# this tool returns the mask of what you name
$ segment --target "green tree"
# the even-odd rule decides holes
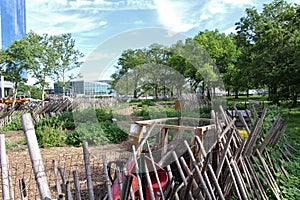
[[[246,16],[241,18],[237,25],[238,35],[246,41],[246,49],[243,53],[247,52],[251,59],[251,74],[253,74],[251,80],[254,84],[268,87],[269,91],[269,98],[275,103],[279,103],[279,100],[284,98],[289,99],[293,98],[294,103],[296,103],[299,92],[299,83],[300,79],[299,76],[294,76],[298,74],[299,66],[296,62],[297,56],[297,46],[299,46],[299,5],[293,5],[281,0],[276,0],[269,4],[265,4],[262,12],[259,14],[256,8],[250,8],[246,9]]]
[[[14,87],[14,99],[13,106],[14,106],[19,87],[27,82],[27,79],[25,75],[29,69],[30,70],[32,63],[32,54],[28,40],[26,38],[22,38],[24,39],[17,40],[12,43],[6,50],[2,51],[2,60],[1,64],[3,65],[3,72],[6,79],[7,80],[13,83]]]
[[[236,45],[232,35],[228,35],[221,33],[217,30],[211,31],[206,30],[206,31],[198,33],[193,39],[198,42],[202,48],[206,50],[212,61],[217,66],[219,71],[221,75],[227,91],[229,92],[230,89],[235,88],[236,81],[232,81],[238,72],[235,66],[240,55],[240,52]],[[208,71],[201,68],[202,72],[203,70]],[[207,67],[207,65],[203,65]]]
[[[65,90],[69,85],[70,81],[80,75],[78,74],[74,74],[72,70],[73,70],[79,67],[82,63],[80,60],[84,55],[78,50],[75,47],[75,41],[72,37],[71,34],[63,34],[58,36],[54,36],[50,39],[53,41],[53,49],[55,50],[56,54],[55,58],[56,58],[54,70],[51,78],[58,83],[59,86],[62,87],[63,95],[63,99],[65,94]]]
[[[139,78],[142,72],[140,69],[140,64],[141,66],[144,62],[144,57],[145,57],[144,53],[141,49],[131,50],[133,49],[129,49],[124,51],[118,61],[118,65],[116,66],[117,72],[113,73],[110,77],[114,80],[111,83],[114,89],[115,89],[120,93],[128,95],[129,94],[133,94],[133,97],[136,98],[138,97],[138,92],[140,84],[140,78]]]
[[[55,50],[53,42],[55,42],[53,40],[55,36],[50,36],[46,34],[44,34],[41,36],[33,32],[30,32],[27,36],[28,39],[31,46],[31,48],[35,57],[34,59],[35,63],[31,68],[30,72],[31,72],[33,78],[37,80],[35,84],[41,86],[41,92],[42,90],[41,97],[42,101],[44,104],[45,93],[45,89],[48,85],[49,87],[49,82],[46,81],[47,78],[51,77],[55,70],[57,65],[56,61],[59,59],[59,55]]]

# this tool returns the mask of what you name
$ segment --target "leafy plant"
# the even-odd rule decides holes
[[[129,137],[129,133],[120,127],[110,122],[102,122],[101,125],[102,131],[103,129],[104,134],[110,142],[115,143],[121,143],[119,142],[126,141]]]
[[[59,119],[58,117],[54,117],[52,118],[45,118],[41,119],[38,123],[35,124],[35,130],[39,146],[43,148],[50,147],[66,146],[66,135],[63,130],[63,124]]]
[[[65,146],[66,145],[65,140],[66,142],[66,136],[64,132],[61,127],[59,128],[54,128],[50,126],[45,126],[43,127],[39,126],[36,130],[36,134],[39,146],[42,148],[53,147]]]
[[[2,127],[0,131],[3,132],[12,131],[21,130],[22,128],[21,118],[19,117],[17,118],[15,118],[11,123],[4,127]]]
[[[73,114],[72,112],[66,112],[62,113],[62,114],[58,116],[59,121],[63,122],[63,128],[65,129],[69,129],[74,130],[75,128],[75,124]]]
[[[80,146],[82,143],[82,141],[87,141],[89,144],[94,145],[101,145],[109,143],[109,139],[105,136],[104,132],[100,125],[98,124],[88,122],[86,123],[79,124],[73,132],[68,135],[67,140],[67,144],[76,146]]]

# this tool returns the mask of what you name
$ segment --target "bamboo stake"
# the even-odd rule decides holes
[[[233,173],[234,171],[235,177],[236,179],[242,195],[242,198],[247,200],[249,199],[247,194],[246,191],[245,185],[242,178],[241,177],[240,172],[236,165],[235,160],[232,159],[230,163],[233,168]]]
[[[131,189],[132,189],[131,185],[132,185],[133,176],[129,175],[125,175],[124,182],[124,184],[121,191],[120,199],[123,200],[127,200]],[[131,195],[131,199],[134,199],[133,195],[132,197]]]
[[[228,158],[226,157],[225,156],[225,160],[227,164],[231,177],[231,178],[236,189],[237,195],[239,198],[240,199],[242,199],[242,197],[240,193],[240,190],[236,181],[232,168],[230,167],[230,163]]]
[[[62,192],[63,192],[65,196],[67,196],[66,185],[67,179],[66,174],[64,168],[58,168],[62,179],[63,184],[63,188]]]
[[[132,200],[136,199],[135,198],[134,192],[133,191],[132,184],[133,176],[129,175],[127,170],[126,166],[124,166],[123,171],[125,176],[124,183],[125,184],[127,184],[128,185],[124,185],[123,190],[126,190],[120,194],[122,195],[123,193],[123,200],[126,200],[128,196],[128,187],[129,189],[129,193]],[[129,181],[126,183],[125,182],[125,181]],[[127,176],[127,180],[126,178]]]
[[[109,181],[110,183],[110,179],[108,175],[107,165],[106,160],[104,155],[102,156],[103,166],[104,172],[106,180],[107,191],[109,200],[110,200],[114,199],[112,198],[112,194],[111,187]]]
[[[279,114],[277,118],[268,132],[262,144],[259,149],[260,152],[262,152],[266,147],[274,136],[274,135],[278,130],[279,123],[281,119],[281,115]]]
[[[150,195],[151,200],[155,200],[154,192],[153,190],[151,178],[149,174],[149,171],[147,165],[146,160],[143,161],[145,161],[144,165],[145,163],[145,171],[147,182],[148,187]]]
[[[272,173],[271,173],[269,168],[265,161],[262,157],[259,151],[257,150],[259,149],[256,149],[256,153],[258,156],[260,160],[263,165],[263,167],[265,170],[267,176],[270,180],[270,181],[272,184],[274,188],[274,189],[278,190],[275,192],[280,191],[278,185],[277,187],[276,181],[273,176]]]
[[[224,165],[226,155],[229,150],[231,141],[233,137],[233,133],[231,133],[228,140],[227,141],[225,148],[223,149],[221,157],[220,162],[216,170],[216,177],[218,180],[221,173],[222,167],[223,169],[223,163]]]
[[[56,187],[58,195],[62,193],[62,191],[59,177],[58,172],[58,165],[56,160],[53,160],[52,163],[53,163],[54,175],[55,177]]]
[[[176,181],[172,182],[172,190],[170,196],[173,196],[173,198],[170,197],[170,199],[173,199],[175,197],[176,200],[179,200],[179,197],[177,193],[176,194],[176,190],[175,188],[177,183],[175,182]],[[174,177],[172,173],[172,171],[170,165],[167,165],[167,171],[169,179],[173,179]]]
[[[212,199],[211,195],[203,178],[200,171],[195,159],[195,158],[187,142],[188,141],[184,141],[185,145],[186,145],[187,149],[192,161],[192,163],[195,169],[198,176],[203,187],[208,199],[210,200]]]
[[[121,167],[117,166],[116,173],[117,178],[120,189],[121,192],[122,190],[123,184],[121,176],[120,168]]]
[[[75,194],[76,200],[81,200],[81,196],[80,187],[79,179],[77,170],[75,170],[71,173],[73,173],[74,184],[75,188]]]
[[[215,187],[219,196],[220,199],[225,200],[225,199],[222,192],[221,188],[219,184],[216,176],[212,168],[211,164],[208,164],[208,168],[211,174],[212,179],[215,185]]]
[[[193,195],[192,197],[191,192],[192,183],[194,179],[192,174],[189,174],[187,182],[186,188],[183,194],[183,198],[181,199],[188,199],[188,195],[190,195],[190,199],[193,199]]]
[[[180,164],[177,156],[175,151],[173,151],[172,154],[176,164],[178,170],[180,174],[182,180],[184,184],[184,186],[188,187],[187,186],[188,184],[183,171]],[[192,198],[192,194],[190,192],[190,198]]]
[[[19,181],[20,195],[22,200],[27,200],[28,199],[27,195],[26,186],[24,180],[25,179],[20,179]]]
[[[48,184],[45,171],[40,151],[38,145],[37,139],[35,133],[34,127],[30,113],[25,113],[27,114],[22,115],[22,120],[23,128],[25,135],[28,148],[28,149],[32,163],[32,165],[39,191],[42,200],[52,199],[51,198],[51,193]]]
[[[143,189],[141,188],[143,188],[140,176],[138,175],[139,173],[139,168],[136,156],[137,156],[137,150],[136,152],[135,147],[136,146],[132,145],[133,153],[133,157],[135,165],[135,169],[137,176],[138,181],[139,189],[140,200],[144,200],[143,191]]]
[[[265,174],[259,165],[255,160],[253,156],[251,156],[252,160],[253,162],[254,160],[254,162],[259,170],[259,171],[262,176],[267,182],[267,183],[269,186],[274,195],[275,195],[276,199],[280,200],[280,197],[276,190],[275,186],[273,184],[270,180]]]
[[[92,173],[90,168],[90,164],[88,148],[88,144],[85,140],[83,143],[83,151],[85,167],[87,181],[87,185],[88,189],[89,197],[90,200],[94,200],[95,199],[94,195],[92,179]]]
[[[249,173],[250,173],[253,180],[261,195],[263,199],[268,199],[267,194],[266,194],[262,184],[261,183],[261,182],[258,177],[256,172],[253,167],[252,164],[248,158],[249,157],[245,157],[245,162],[249,169]]]
[[[183,157],[180,157],[180,161],[184,168],[186,172],[186,174],[193,174],[190,170]],[[200,196],[198,197],[202,200],[204,200],[204,198],[200,189],[199,191],[196,191],[198,192],[193,194],[196,194],[192,196]],[[196,181],[194,180],[196,179],[193,179],[192,184],[195,189],[199,188]]]
[[[66,187],[65,191],[66,189],[66,200],[73,200],[73,199],[70,186],[70,182],[68,181],[66,181],[65,187]]]
[[[150,155],[151,162],[154,172],[155,176],[159,189],[160,193],[163,194],[163,191],[161,185],[160,181],[156,168],[154,160],[150,146],[147,140],[146,144],[147,142],[147,148],[149,152],[149,157]],[[162,200],[166,199],[164,197],[164,195],[162,195]]]
[[[0,134],[0,146],[1,150],[0,154],[1,160],[1,168],[2,186],[2,196],[3,200],[9,200],[11,195],[10,196],[10,191],[9,174],[9,166],[6,151],[5,140],[5,136],[4,134]]]

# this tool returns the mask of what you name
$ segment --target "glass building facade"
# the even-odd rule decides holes
[[[26,36],[26,7],[25,0],[0,0],[0,49],[5,49],[10,46],[13,41],[18,40]],[[8,91],[12,90],[12,84],[9,82],[5,81],[5,77],[1,77],[0,82],[0,97],[2,98],[8,95]],[[24,71],[22,76],[23,78],[27,78],[27,73],[28,72]]]
[[[1,9],[0,10],[1,23],[0,27],[1,33],[1,49],[5,49],[14,41],[22,38],[27,35],[26,34],[26,7],[25,0],[0,0],[1,4],[0,5]]]
[[[71,81],[70,83],[70,87],[65,89],[65,95],[70,96],[75,96],[73,97],[80,96],[111,96],[115,93],[114,92],[109,84],[105,82],[95,82],[75,81]],[[55,83],[54,84],[54,94],[57,95],[62,95],[62,88],[57,85],[59,84]]]

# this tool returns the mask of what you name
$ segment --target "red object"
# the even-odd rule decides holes
[[[134,161],[132,160],[126,164],[126,168],[128,172],[129,175],[133,176],[132,184],[132,188],[135,195],[135,197],[139,197],[139,190],[137,174],[134,171]],[[151,179],[154,196],[158,191],[159,193],[159,188],[152,165],[151,161],[149,157],[145,156],[146,163],[149,170],[149,174]],[[168,175],[166,171],[161,167],[159,165],[155,164],[156,169],[158,174],[162,190],[164,190],[168,182]],[[112,188],[112,195],[114,200],[120,200],[120,189],[118,181],[116,180],[113,185]],[[146,200],[151,199],[150,194],[149,187],[148,189],[148,185],[146,182]],[[123,182],[124,180],[124,174],[122,172],[121,176]]]

